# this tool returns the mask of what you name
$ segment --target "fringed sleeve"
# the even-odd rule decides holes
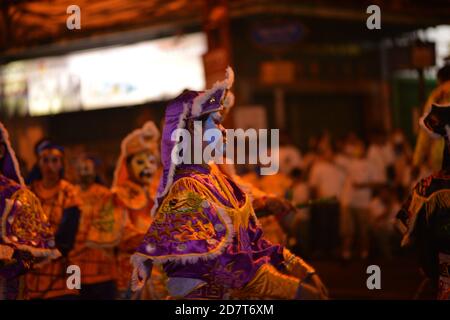
[[[398,221],[397,225],[404,234],[401,245],[405,246],[411,243],[420,215],[424,216],[420,221],[428,222],[431,216],[437,209],[450,208],[450,189],[442,188],[435,188],[439,184],[438,179],[435,180],[433,176],[431,176],[420,181],[415,187],[411,195],[400,211],[397,216]]]

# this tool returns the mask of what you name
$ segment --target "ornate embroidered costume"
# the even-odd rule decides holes
[[[121,153],[116,167],[112,189],[115,207],[123,211],[122,230],[119,244],[118,267],[118,289],[123,293],[129,288],[132,269],[130,258],[144,236],[152,221],[150,213],[154,203],[152,199],[154,195],[155,176],[158,176],[157,162],[159,158],[158,142],[160,134],[153,122],[147,122],[143,127],[132,132],[123,141],[121,147]],[[163,272],[162,272],[148,285],[148,289],[140,298],[161,299],[166,296]]]
[[[252,180],[248,181],[243,177],[238,176],[235,172],[233,167],[227,164],[227,169],[228,173],[233,180],[250,198],[252,202],[253,208],[263,231],[265,239],[269,240],[271,243],[285,245],[287,244],[287,235],[280,223],[284,216],[294,211],[293,206],[286,200],[272,193],[268,193],[258,188],[256,183],[255,185]],[[219,166],[219,168],[224,168],[224,166]]]
[[[163,167],[163,173],[153,210],[154,220],[132,260],[134,267],[132,282],[134,290],[140,290],[152,264],[162,265],[169,278],[167,286],[171,297],[178,298],[209,299],[238,298],[282,298],[287,299],[297,297],[299,285],[314,272],[313,268],[281,246],[272,244],[264,239],[252,206],[251,200],[237,185],[232,179],[226,176],[215,167],[204,164],[176,164],[171,157],[177,145],[172,136],[175,130],[188,128],[190,119],[203,119],[216,112],[225,112],[232,104],[232,98],[228,93],[233,81],[233,74],[230,67],[227,71],[227,79],[205,92],[186,91],[168,105],[166,111],[161,150]]]
[[[42,170],[39,167],[38,179],[31,182],[30,188],[40,200],[44,211],[47,215],[50,223],[50,229],[55,233],[56,247],[62,252],[62,257],[51,262],[35,266],[31,272],[25,276],[26,288],[26,296],[30,299],[44,299],[61,298],[67,296],[75,296],[79,293],[77,289],[72,289],[68,288],[66,283],[67,277],[67,267],[72,264],[68,255],[73,248],[78,229],[80,213],[79,207],[80,203],[75,186],[71,184],[62,178],[62,166],[58,173],[58,177],[55,185],[48,187],[44,186]],[[38,156],[41,161],[45,161],[47,164],[53,161],[62,161],[63,154],[62,148],[45,140],[38,148]]]
[[[0,299],[18,299],[19,276],[29,270],[34,262],[41,261],[45,258],[57,258],[60,254],[55,248],[55,242],[48,219],[35,195],[24,186],[23,180],[20,174],[15,155],[9,143],[7,132],[0,122],[0,146],[3,150],[0,159],[0,275]]]
[[[82,274],[81,280],[82,288],[82,298],[91,299],[115,299],[114,287],[117,276],[117,270],[115,249],[120,239],[122,214],[122,210],[117,210],[114,206],[112,193],[109,189],[97,183],[92,183],[85,191],[81,187],[77,187],[77,191],[81,204],[80,208],[81,212],[80,224],[74,249],[70,255],[72,262],[80,267]],[[102,286],[107,286],[108,290],[103,290]],[[85,296],[84,294],[86,288],[89,294]]]
[[[440,171],[420,181],[415,187],[411,195],[398,215],[398,225],[404,234],[402,245],[414,244],[417,248],[419,253],[420,264],[427,277],[431,279],[436,289],[438,299],[450,299],[450,275],[449,271],[450,259],[450,164],[447,144],[444,156],[445,160]],[[431,135],[445,138],[445,143],[449,144],[450,122],[450,106],[441,106],[433,105],[430,111],[422,119],[421,123],[425,130],[429,131]]]

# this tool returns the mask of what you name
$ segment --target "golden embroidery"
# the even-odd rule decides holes
[[[16,201],[16,203],[20,205],[20,214],[15,215],[11,224],[12,232],[21,239],[32,242],[35,241],[37,236],[44,235],[50,237],[51,233],[47,215],[43,211],[39,201],[28,189],[22,188],[17,191],[12,195],[11,200]]]

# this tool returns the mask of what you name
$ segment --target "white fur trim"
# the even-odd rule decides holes
[[[228,92],[225,98],[224,105],[225,108],[228,109],[229,109],[234,106],[235,102],[235,97],[233,93],[232,92]]]
[[[198,96],[193,100],[192,114],[193,118],[199,116],[202,112],[202,106],[206,101],[210,99],[215,92],[220,89],[224,90],[225,95],[227,88],[228,90],[232,87],[234,80],[234,72],[231,67],[228,66],[226,70],[226,76],[224,80],[216,82],[213,87],[207,90],[203,93]],[[234,104],[234,97],[233,102]]]
[[[18,183],[22,185],[25,185],[23,177],[21,175],[20,168],[17,160],[16,155],[10,143],[9,136],[8,132],[2,123],[0,121],[0,129],[3,140],[6,146],[6,152],[9,153],[11,158],[13,162],[14,169],[19,180]]]
[[[154,216],[159,206],[159,204],[158,199],[165,196],[168,192],[173,182],[174,175],[175,173],[176,165],[171,161],[165,188],[164,189],[161,193],[157,193],[157,194],[154,199],[154,206],[152,207],[151,214],[152,218]],[[176,129],[181,129],[186,127],[186,122],[189,111],[189,104],[184,102],[183,107],[183,111],[181,115],[180,116]],[[163,179],[163,177],[160,178]]]
[[[141,290],[144,286],[146,281],[145,271],[145,267],[144,263],[147,259],[145,257],[134,254],[130,258],[130,262],[133,266],[133,268],[131,278],[131,290],[134,292]],[[143,279],[141,281],[139,277]]]

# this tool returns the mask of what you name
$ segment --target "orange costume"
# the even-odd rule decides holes
[[[114,248],[117,245],[120,238],[121,226],[117,222],[122,220],[122,210],[115,210],[113,203],[113,197],[111,192],[108,188],[96,183],[92,183],[88,188],[84,190],[80,187],[76,187],[81,201],[81,212],[80,223],[74,250],[70,253],[70,260],[81,268],[81,281],[82,285],[91,285],[116,280],[117,276],[117,269]]]
[[[145,233],[146,229],[151,223],[150,211],[153,205],[153,201],[149,198],[144,190],[138,185],[130,181],[126,182],[113,188],[113,192],[115,196],[115,203],[116,207],[123,208],[126,213],[123,222],[123,233],[119,245],[118,265],[119,271],[118,286],[119,290],[127,290],[132,270],[130,262],[130,257],[134,250]]]
[[[155,192],[160,172],[157,167],[159,155],[158,144],[159,132],[153,122],[147,122],[143,127],[132,132],[123,141],[121,147],[121,154],[116,167],[112,189],[114,196],[114,205],[125,212],[122,224],[122,235],[119,242],[118,265],[118,290],[123,293],[129,288],[132,271],[130,259],[136,248],[142,240],[152,221],[151,210],[154,204],[152,198]],[[153,278],[148,284],[148,290],[143,291],[142,299],[161,299],[166,297],[163,273],[155,273]],[[132,163],[137,156],[136,168]]]
[[[68,295],[78,295],[78,290],[74,289],[69,289],[66,284],[68,274],[66,272],[67,267],[73,263],[66,257],[62,257],[42,265],[38,265],[28,274],[25,277],[27,297],[30,299],[44,299],[55,298]],[[49,218],[51,228],[53,233],[56,233],[62,221],[63,216],[65,212],[72,214],[73,210],[79,207],[79,201],[75,187],[67,181],[61,179],[57,185],[50,189],[43,188],[41,180],[34,181],[31,185],[30,188],[41,201],[43,209]]]
[[[256,183],[258,182],[252,178],[248,179],[249,175],[242,177],[238,176],[233,170],[228,172],[236,183],[251,197],[255,212],[258,216],[259,211],[270,211],[271,214],[267,214],[257,218],[264,233],[264,237],[272,243],[276,244],[287,245],[287,235],[283,229],[278,219],[275,215],[278,214],[282,214],[286,208],[282,204],[284,200],[281,200],[283,192],[278,192],[278,196],[258,188]],[[266,184],[266,190],[270,190],[269,186]],[[283,180],[280,184],[284,184],[287,182]],[[262,180],[266,182],[271,180]]]

